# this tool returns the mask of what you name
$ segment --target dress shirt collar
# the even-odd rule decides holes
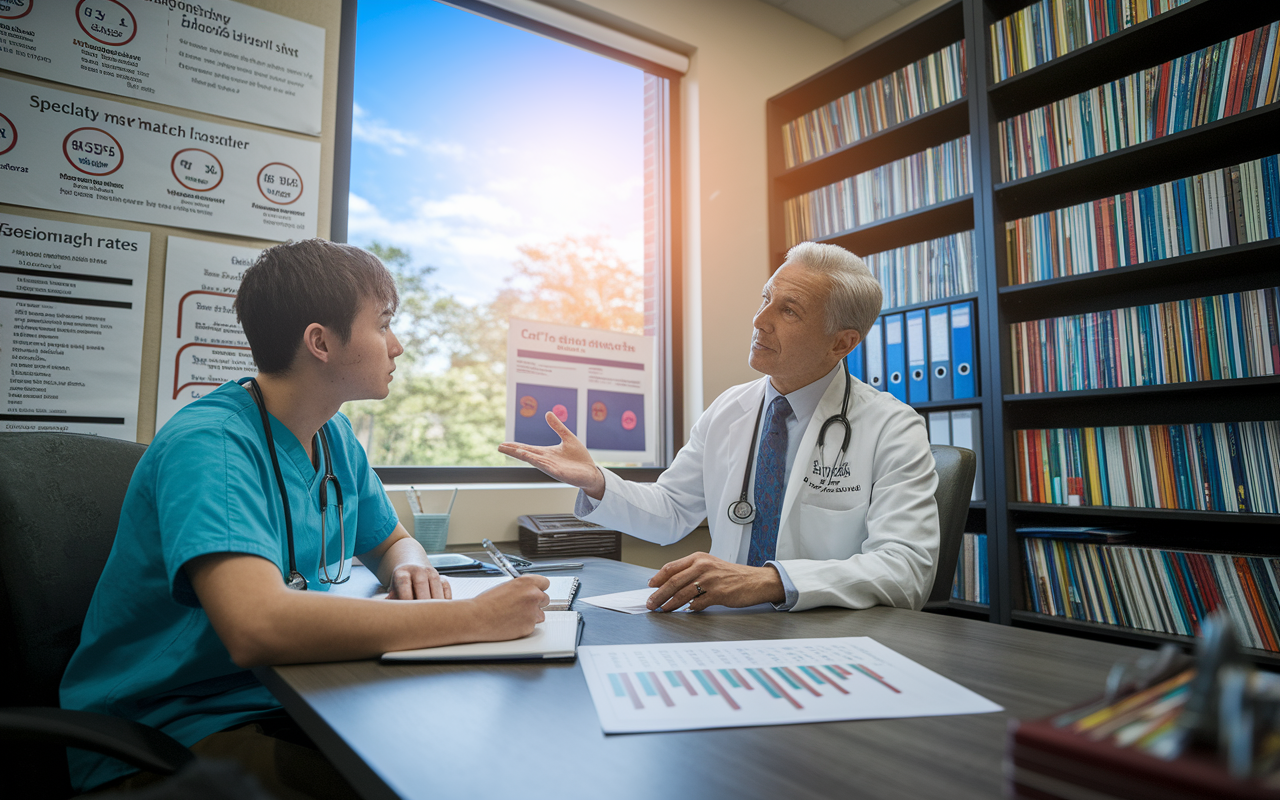
[[[824,377],[785,395],[790,406],[798,429],[805,430],[817,407],[830,384],[844,367],[843,359]],[[765,408],[781,393],[773,386],[771,380],[766,380],[765,397]]]

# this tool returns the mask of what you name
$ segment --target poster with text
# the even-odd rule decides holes
[[[254,263],[261,251],[256,249],[169,236],[167,245],[159,380],[155,426],[157,431],[183,407],[229,381],[256,374],[257,370],[232,305],[238,291],[244,271]]]
[[[13,204],[274,240],[300,239],[316,235],[321,145],[285,135],[215,124],[0,77],[0,199]]]
[[[654,337],[560,325],[512,318],[508,324],[506,440],[536,445],[556,445],[560,437],[546,424],[545,415],[549,410],[584,443],[599,462],[651,465],[655,462],[657,434]]]
[[[0,214],[0,364],[6,377],[6,396],[0,431],[51,431],[95,434],[131,441],[137,441],[140,372],[150,234],[142,232]]]
[[[228,0],[0,0],[0,68],[67,84],[315,135],[320,133],[325,31],[319,27]]]

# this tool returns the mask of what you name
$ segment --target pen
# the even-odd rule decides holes
[[[512,578],[519,578],[521,575],[502,552],[487,538],[482,539],[482,545],[492,558],[497,566],[505,573]]]

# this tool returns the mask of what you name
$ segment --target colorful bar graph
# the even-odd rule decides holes
[[[730,672],[734,675],[741,686],[748,690],[753,690],[754,688],[741,674],[737,669],[731,669]]]
[[[674,707],[674,702],[659,679],[656,673],[650,671],[649,676],[658,693],[667,707]]]
[[[801,687],[795,680],[782,669],[777,667],[771,669],[788,684],[792,689],[799,690]]]
[[[726,691],[717,678],[714,673],[709,670],[702,670],[720,695],[723,697],[731,708],[736,711],[741,709],[739,705],[730,694]]]
[[[770,682],[767,682],[758,669],[747,668],[747,672],[757,679],[770,695],[775,698],[781,699],[782,696],[779,691],[774,689]]]
[[[901,691],[887,682],[884,678],[868,668],[859,664],[851,664],[850,666],[866,675],[896,693],[901,693]]]
[[[805,680],[790,667],[784,667],[783,670],[804,689],[810,692],[813,696],[818,697],[823,696],[814,687],[809,685]]]
[[[779,695],[787,700],[797,709],[803,709],[803,706],[784,689],[769,673],[763,670],[753,671],[761,679],[773,688]]]
[[[625,688],[627,694],[630,698],[634,708],[643,710],[644,706],[629,677],[626,673],[621,673],[620,678]]]
[[[681,670],[675,673],[683,685],[691,696],[696,696],[696,691],[691,683]]]
[[[693,670],[694,674],[702,685],[705,690],[708,694],[715,694],[717,693],[714,687],[704,674],[707,670]]]
[[[664,672],[673,688],[679,688],[682,684],[676,672],[669,670]]]
[[[740,685],[737,679],[729,669],[719,669],[718,671],[725,680],[729,682],[730,686],[734,688],[740,688]]]
[[[800,666],[799,668],[812,678],[816,683],[830,685],[842,694],[848,694],[848,691],[841,686],[834,680],[822,674],[817,666]]]
[[[636,673],[637,677],[640,682],[646,696],[656,696],[657,692],[653,684],[650,679],[648,674],[642,673]]]
[[[608,676],[615,695],[615,696],[620,697],[626,696],[626,693],[618,674],[614,673],[610,673]]]

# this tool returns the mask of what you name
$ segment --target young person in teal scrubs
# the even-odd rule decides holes
[[[304,591],[286,585],[290,562],[283,503],[251,381],[229,382],[180,411],[158,432],[132,475],[113,548],[93,597],[76,651],[61,684],[61,705],[130,718],[161,729],[201,755],[236,759],[279,796],[347,796],[351,788],[290,724],[272,695],[250,672],[251,666],[369,658],[391,650],[523,637],[544,617],[546,578],[526,575],[472,600],[451,601],[448,586],[401,524],[340,407],[346,401],[386,397],[401,347],[389,326],[398,301],[393,279],[377,258],[357,248],[314,239],[269,248],[245,274],[235,307],[259,370],[254,380],[261,392],[290,506],[295,566],[308,585]],[[79,789],[133,787],[157,780],[119,761],[80,750],[68,750],[72,781]],[[354,554],[390,588],[390,600],[343,597],[326,592]],[[337,492],[328,480],[324,530],[319,502],[327,469],[337,478],[343,500],[340,526]]]

